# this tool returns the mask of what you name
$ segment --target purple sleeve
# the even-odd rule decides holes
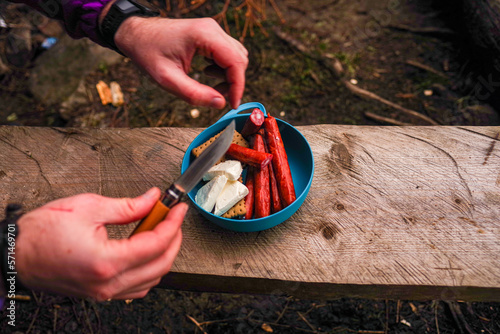
[[[88,37],[93,41],[103,46],[107,46],[107,44],[99,38],[98,29],[98,17],[104,7],[113,0],[12,0],[13,2],[24,3],[45,14],[46,16],[63,21],[66,30],[69,35],[76,39],[84,37]]]

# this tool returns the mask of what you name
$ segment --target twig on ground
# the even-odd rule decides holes
[[[295,332],[316,333],[314,334],[325,333],[323,332],[319,332],[316,330],[311,330],[303,328],[293,326],[289,325],[274,323],[265,323],[268,325],[272,327],[280,327],[290,329],[294,331]],[[250,319],[249,320],[249,321],[258,322],[258,321]]]
[[[16,295],[12,296],[12,298],[8,297],[6,298],[15,300],[20,301],[30,301],[31,299],[31,297],[27,295]]]
[[[345,80],[343,82],[347,89],[351,91],[354,94],[360,97],[368,99],[374,100],[381,103],[391,107],[404,113],[410,115],[414,117],[422,120],[432,125],[440,125],[436,121],[424,115],[410,109],[405,108],[397,104],[385,99],[381,97],[376,94],[364,89],[358,87],[352,84],[349,81]]]
[[[56,333],[58,332],[56,330],[57,326],[57,321],[58,311],[58,307],[55,307],[57,305],[54,305],[54,314],[53,327],[53,332]]]
[[[85,305],[85,300],[83,299],[82,298],[81,302],[83,310],[84,316],[85,314],[85,319],[88,326],[91,334],[93,334],[93,330],[91,322]]]
[[[364,89],[360,88],[343,78],[344,74],[343,66],[337,58],[333,57],[327,57],[323,55],[319,56],[313,55],[304,44],[290,36],[276,27],[272,28],[278,37],[283,40],[306,56],[317,61],[328,69],[333,74],[338,77],[347,89],[352,93],[362,98],[376,101],[391,107],[399,111],[424,121],[432,125],[439,125],[436,121],[422,114],[394,103],[381,97],[376,94]],[[327,58],[334,63],[329,62],[324,58]]]
[[[376,114],[371,112],[365,112],[365,116],[374,120],[382,122],[399,126],[411,126],[412,124],[407,123],[395,120],[395,119],[382,116]],[[397,316],[398,319],[399,315],[399,313]]]
[[[201,333],[207,334],[207,333],[202,327],[200,323],[195,319],[189,315],[186,315],[198,328],[199,329],[203,332]]]
[[[38,306],[40,306],[41,299],[43,299],[43,292],[40,293],[40,300],[39,298],[36,294],[36,292],[34,291],[32,291],[32,294],[35,301]]]
[[[447,304],[452,314],[456,324],[462,334],[464,330],[469,334],[475,334],[474,330],[470,327],[465,318],[460,308],[460,306],[457,302],[451,301],[446,301]]]
[[[221,21],[223,21],[225,30],[229,35],[230,33],[230,29],[228,23],[227,25],[227,21],[226,17],[227,13],[231,0],[226,0],[222,10],[212,18],[215,19],[220,24]]]
[[[152,119],[151,119],[145,110],[140,104],[136,103],[135,104],[135,105],[139,110],[146,120],[147,120],[149,127],[153,127],[154,126],[153,123]]]
[[[94,311],[97,320],[98,330],[97,328],[97,333],[100,333],[101,331],[101,319],[95,303],[91,303],[92,308]]]
[[[286,22],[282,14],[274,0],[269,0],[270,3],[273,8],[278,16],[282,24]]]
[[[387,334],[389,330],[389,302],[386,298],[385,303],[385,321],[384,334]]]
[[[163,112],[160,116],[156,122],[156,125],[154,126],[158,127],[162,125],[165,119],[168,114],[168,112]]]
[[[229,322],[247,320],[254,312],[254,310],[251,310],[248,314],[247,316],[243,317],[233,318],[216,320],[206,321],[199,323],[201,326],[213,324],[218,323]]]
[[[407,64],[412,66],[429,72],[439,76],[443,78],[448,79],[448,76],[444,73],[433,68],[427,65],[421,63],[414,60],[407,60],[406,63]]]
[[[290,298],[288,298],[286,303],[283,309],[280,313],[278,317],[275,321],[275,323],[279,323],[279,322],[283,316],[287,309],[290,302]]]
[[[393,29],[407,31],[412,33],[421,34],[432,34],[451,35],[455,35],[455,32],[452,30],[444,28],[432,27],[414,27],[406,25],[401,25],[392,24],[387,26],[388,27]]]
[[[117,108],[113,111],[112,117],[110,123],[110,127],[114,127],[116,126],[115,122],[116,123],[118,113],[122,110],[122,106],[121,106]]]
[[[342,327],[342,326],[340,327],[336,327],[332,329],[333,333],[347,332],[361,334],[383,334],[386,332],[382,331],[366,330],[354,330],[346,327]]]
[[[26,332],[26,334],[29,334],[38,316],[39,310],[40,310],[40,306],[39,305],[35,311],[32,321],[31,321],[29,326]]]
[[[304,314],[305,315],[307,315],[314,310],[322,307],[324,307],[327,305],[323,304],[318,305],[314,303],[313,304]]]
[[[186,6],[185,8],[181,10],[181,14],[186,14],[198,8],[203,5],[206,1],[207,0],[199,0],[197,1],[191,1],[191,6],[189,7]]]
[[[305,317],[301,312],[297,311],[298,316],[308,325],[311,330],[316,331],[316,328],[313,326],[312,325]]]
[[[127,105],[123,105],[124,109],[124,113],[123,114],[125,121],[125,126],[123,127],[130,127],[129,117],[129,113]]]
[[[397,301],[396,314],[396,323],[399,323],[400,314],[401,304],[401,300],[398,299]]]
[[[435,318],[436,330],[437,334],[440,334],[438,319],[438,313],[437,308],[438,310],[438,305],[439,305],[437,301],[435,301]]]

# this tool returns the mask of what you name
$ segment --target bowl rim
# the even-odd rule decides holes
[[[207,219],[217,224],[217,221],[231,224],[245,222],[258,224],[277,217],[284,214],[287,208],[293,209],[294,204],[299,203],[301,205],[308,193],[313,180],[315,168],[314,156],[309,143],[302,133],[292,125],[276,117],[276,120],[292,130],[302,138],[307,147],[309,153],[310,151],[311,172],[303,190],[297,197],[295,201],[286,208],[280,211],[273,213],[268,216],[260,218],[245,219],[237,218],[226,218],[221,216],[217,216],[212,213],[205,210],[197,204],[190,192],[186,194],[189,199],[200,212],[205,215]],[[210,126],[202,131],[195,137],[186,150],[182,162],[181,169],[181,173],[184,173],[191,163],[191,150],[197,146],[193,144],[202,136],[209,138],[215,135],[217,133],[211,133],[212,129],[219,127],[225,120],[228,123],[235,118],[244,117],[249,115],[249,113],[241,113],[250,109],[258,108],[262,110],[266,118],[268,115],[263,105],[257,102],[251,102],[240,105],[237,109],[231,110]],[[299,208],[297,208],[288,217],[272,226],[277,225],[287,220]]]

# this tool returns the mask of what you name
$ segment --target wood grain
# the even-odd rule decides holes
[[[315,159],[315,173],[310,192],[301,208],[285,223],[263,232],[241,233],[224,230],[206,220],[191,207],[183,225],[183,245],[171,271],[162,282],[163,287],[203,291],[287,294],[309,298],[333,298],[345,296],[399,299],[440,299],[500,301],[500,127],[378,127],[327,125],[297,127],[310,143]],[[166,187],[180,175],[181,160],[189,144],[202,129],[174,128],[112,129],[84,129],[12,127],[2,126],[0,131],[0,204],[3,208],[8,202],[20,202],[29,210],[54,199],[84,192],[92,192],[112,197],[133,197],[154,186]],[[125,238],[134,229],[134,224],[109,228],[110,237]]]

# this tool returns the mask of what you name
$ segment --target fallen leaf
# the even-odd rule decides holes
[[[403,319],[399,322],[409,327],[411,327],[411,322],[410,324],[407,320]]]
[[[105,82],[101,81],[100,81],[96,84],[96,88],[98,92],[102,105],[106,105],[113,102],[111,91],[109,87]]]
[[[268,333],[272,333],[273,331],[273,330],[270,325],[269,325],[265,323],[263,323],[261,327],[264,331]]]
[[[122,91],[120,85],[116,82],[114,81],[110,83],[110,89],[111,93],[112,101],[113,106],[117,107],[120,106],[124,104],[124,100]]]
[[[399,93],[395,95],[397,96],[395,97],[407,99],[411,99],[416,98],[416,95],[412,93]]]

